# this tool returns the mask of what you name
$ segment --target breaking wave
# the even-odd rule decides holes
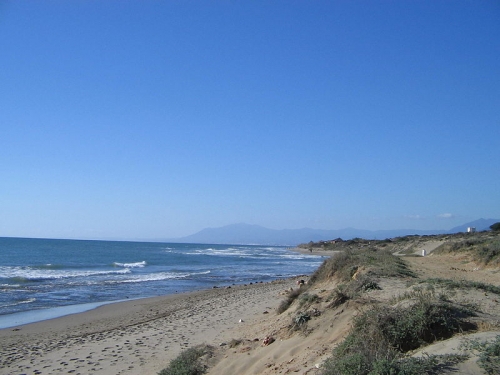
[[[124,263],[114,262],[113,265],[118,267],[135,268],[142,268],[146,266],[148,262],[144,261],[140,261],[142,262],[128,263]]]
[[[138,283],[152,281],[159,281],[173,279],[183,279],[199,275],[209,274],[212,271],[203,271],[205,272],[189,273],[162,272],[158,273],[139,275],[134,275],[124,279],[116,280],[109,280],[104,283],[108,284],[134,283]]]
[[[100,275],[127,274],[132,272],[127,268],[120,270],[104,270],[100,271],[94,270],[55,270],[49,269],[45,270],[29,267],[0,267],[0,278],[21,282],[32,281],[38,281],[60,279],[82,277],[98,276]]]

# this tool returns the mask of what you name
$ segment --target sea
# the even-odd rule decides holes
[[[106,303],[242,284],[266,282],[314,272],[324,260],[322,256],[300,254],[279,246],[231,245],[79,240],[14,238],[0,238],[0,328],[6,328],[92,309]]]

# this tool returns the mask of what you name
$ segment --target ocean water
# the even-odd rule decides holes
[[[0,328],[49,318],[88,309],[109,302],[163,295],[229,285],[262,282],[304,274],[310,274],[325,260],[318,256],[295,253],[283,247],[238,245],[186,244],[139,242],[70,240],[6,238],[0,238]]]

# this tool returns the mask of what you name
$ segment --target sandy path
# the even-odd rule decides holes
[[[443,372],[443,374],[451,374],[476,375],[485,373],[477,364],[477,353],[460,350],[462,344],[465,340],[476,339],[480,341],[493,340],[500,332],[498,328],[500,316],[500,301],[496,294],[473,290],[459,290],[456,296],[462,299],[466,303],[475,303],[483,315],[483,319],[488,318],[492,323],[491,327],[483,327],[484,331],[466,335],[458,335],[448,340],[441,341],[418,350],[415,356],[420,356],[425,353],[440,354],[469,354],[469,359],[457,365],[452,369]],[[424,257],[404,258],[421,279],[432,278],[450,279],[457,281],[465,280],[500,286],[500,269],[483,267],[475,263],[468,254],[456,254],[431,255]]]
[[[267,310],[276,309],[279,293],[294,282],[289,280],[263,284],[257,284],[226,289],[217,289],[171,296],[144,299],[102,306],[91,311],[18,327],[0,330],[0,375],[35,374],[102,374],[107,375],[130,374],[155,374],[167,365],[182,349],[206,342],[211,344],[224,341],[228,330],[235,331],[239,325],[244,325]]]

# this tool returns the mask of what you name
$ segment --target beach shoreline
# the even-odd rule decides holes
[[[0,375],[54,375],[65,374],[84,375],[88,374],[115,375],[157,374],[184,350],[204,344],[212,347],[204,358],[210,375],[258,374],[267,375],[295,373],[302,375],[319,374],[321,366],[331,355],[331,350],[342,341],[349,332],[354,318],[372,305],[392,307],[394,299],[402,295],[411,295],[421,283],[426,283],[432,292],[429,297],[445,295],[447,284],[436,284],[436,274],[444,281],[459,282],[448,297],[452,303],[462,307],[463,301],[480,308],[481,314],[470,317],[471,327],[476,323],[478,329],[460,333],[447,340],[439,340],[435,345],[421,348],[424,352],[438,350],[443,353],[453,353],[459,342],[469,337],[491,339],[500,334],[498,323],[500,304],[495,286],[500,286],[498,267],[485,267],[475,262],[471,254],[434,252],[430,249],[438,245],[435,238],[410,238],[405,246],[418,255],[423,247],[431,252],[428,256],[408,256],[403,259],[406,267],[400,275],[388,276],[364,265],[359,267],[361,276],[369,274],[376,286],[340,303],[333,300],[343,279],[327,276],[311,284],[307,275],[272,281],[229,286],[107,304],[85,312],[12,328],[0,329]],[[456,365],[457,373],[481,374],[475,354],[470,360]],[[301,279],[308,285],[292,302],[289,297],[302,287]],[[297,318],[305,315],[309,317],[306,326],[297,326]],[[381,242],[378,250],[387,251],[387,243]],[[402,249],[397,242],[391,250],[398,253]],[[350,282],[355,286],[357,282],[354,276]],[[357,250],[365,249],[362,243]]]
[[[249,324],[266,312],[276,309],[280,294],[295,284],[295,278],[277,280],[270,282],[211,289],[110,303],[86,311],[14,327],[0,329],[0,375],[10,375],[30,373],[39,374],[58,374],[63,373],[82,374],[155,374],[163,368],[184,349],[203,343],[223,342],[232,338],[225,336],[240,324]]]
[[[93,302],[83,304],[79,304],[42,309],[32,310],[15,313],[4,315],[0,315],[0,330],[3,329],[14,328],[20,326],[58,318],[70,315],[81,313],[92,310],[104,305],[129,301],[131,300],[119,300],[115,301]]]

